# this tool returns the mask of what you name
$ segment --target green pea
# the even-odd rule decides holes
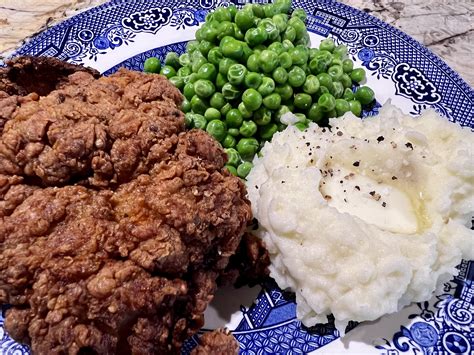
[[[237,171],[237,169],[233,166],[229,165],[225,164],[227,165],[224,165],[224,168],[228,170],[232,175],[237,176],[238,176]]]
[[[238,176],[243,179],[245,179],[248,175],[253,167],[253,164],[250,162],[242,162],[237,168],[237,176]]]
[[[201,45],[200,45],[202,41],[206,41],[209,43],[215,43],[219,34],[219,31],[214,26],[208,25],[203,25],[202,27],[196,35],[196,38],[199,42],[197,49],[201,51]]]
[[[240,135],[240,133],[238,128],[229,128],[228,130],[228,134],[234,137],[236,137]]]
[[[193,52],[191,60],[192,64],[191,63],[192,71],[195,73],[197,73],[200,67],[206,63],[207,63],[207,59],[198,51],[194,51],[196,52]]]
[[[184,95],[186,99],[191,100],[191,98],[195,95],[194,84],[189,82],[184,86],[183,91],[183,95]]]
[[[352,81],[349,75],[345,73],[341,76],[340,81],[344,88],[351,88],[352,86]]]
[[[261,44],[259,45],[254,47],[253,49],[255,54],[261,55],[259,54],[264,50],[268,48],[265,45]]]
[[[330,90],[331,94],[337,99],[342,97],[344,92],[344,88],[342,84],[342,83],[336,81],[332,83],[334,84]]]
[[[328,70],[328,73],[331,77],[333,81],[339,81],[343,74],[343,71],[342,66],[337,65],[333,65],[335,66],[331,66]]]
[[[274,123],[270,123],[266,125],[259,127],[259,134],[262,140],[270,140],[273,136],[278,130],[278,126]]]
[[[199,79],[205,79],[203,80],[213,81],[216,79],[217,73],[216,67],[213,64],[209,63],[204,63],[199,69],[197,73]]]
[[[263,126],[269,124],[271,121],[271,112],[266,107],[262,107],[256,111],[253,118],[255,123],[260,126]]]
[[[296,38],[296,31],[294,27],[290,25],[287,25],[287,27],[283,34],[283,39],[292,42],[294,42]]]
[[[315,122],[321,121],[324,117],[324,112],[321,108],[317,103],[313,103],[307,113],[307,118],[312,121]]]
[[[247,72],[247,69],[241,64],[232,64],[234,65],[230,66],[228,71],[227,78],[229,82],[230,83],[234,85],[239,85],[243,83]]]
[[[174,86],[180,90],[182,90],[184,86],[184,81],[183,77],[178,76],[174,76],[170,78],[169,79],[169,80]]]
[[[255,28],[251,28],[246,31],[244,38],[245,38],[245,42],[249,45],[253,47],[263,43],[268,39],[268,35],[264,28],[262,27],[257,27]]]
[[[233,100],[239,97],[240,95],[240,91],[238,87],[230,83],[225,83],[223,87],[222,86],[222,91],[221,91],[223,95],[226,100]]]
[[[278,8],[273,4],[265,4],[264,6],[263,4],[264,14],[265,12],[265,17],[270,18],[271,18],[276,14],[278,13]]]
[[[228,112],[232,109],[232,105],[230,103],[226,103],[220,110],[222,116],[226,116]]]
[[[223,139],[221,143],[224,148],[230,148],[235,147],[236,143],[236,139],[231,135],[227,134],[225,138]]]
[[[356,100],[357,100],[363,105],[367,105],[371,103],[375,98],[375,94],[373,90],[370,87],[366,86],[362,86],[357,89],[354,95]]]
[[[281,105],[279,109],[277,110],[275,114],[275,118],[277,123],[280,123],[280,120],[282,116],[286,113],[291,112],[287,105]]]
[[[327,69],[331,64],[334,59],[334,57],[332,53],[326,50],[322,50],[320,49],[316,55],[315,58],[319,60],[323,61],[324,64]]]
[[[330,92],[328,88],[324,86],[320,86],[319,92],[319,96],[320,95],[327,93],[331,93]]]
[[[187,82],[194,84],[199,78],[198,79],[197,73],[191,73],[187,78]]]
[[[238,152],[243,159],[252,159],[259,147],[259,142],[254,138],[243,138],[238,141],[236,148]]]
[[[190,75],[192,72],[191,68],[187,66],[186,66],[179,68],[177,71],[177,76],[183,77],[184,78]]]
[[[238,27],[243,31],[245,31],[250,28],[254,25],[255,18],[253,13],[254,12],[245,10],[241,10],[237,12],[234,20]]]
[[[192,128],[194,124],[193,121],[193,115],[195,115],[191,112],[186,112],[185,117],[185,127],[188,128]]]
[[[226,77],[227,77],[228,71],[231,65],[236,64],[238,63],[234,60],[230,58],[223,58],[219,63],[219,73],[220,73]]]
[[[312,98],[309,94],[303,93],[299,93],[295,95],[294,100],[294,104],[298,109],[305,110],[309,109],[312,103]]]
[[[221,51],[219,47],[215,47],[211,49],[210,50],[207,56],[209,62],[215,65],[216,66],[218,66],[221,60],[224,58]]]
[[[275,15],[274,15],[272,19],[279,32],[282,33],[286,30],[288,20],[288,16],[285,14],[280,13]]]
[[[219,110],[224,106],[226,102],[224,96],[219,92],[215,92],[212,96],[210,100],[210,106],[218,110]]]
[[[362,108],[361,104],[359,101],[355,100],[351,100],[350,102],[349,100],[350,110],[354,115],[359,117],[361,116]]]
[[[299,87],[303,85],[306,79],[306,75],[305,71],[301,68],[297,66],[295,66],[289,71],[289,75],[288,82],[292,87]]]
[[[288,52],[284,52],[280,54],[278,58],[279,60],[280,66],[285,69],[289,69],[293,64],[291,57]]]
[[[293,17],[297,17],[299,18],[303,21],[305,21],[307,17],[307,15],[304,9],[300,8],[294,9],[291,15]]]
[[[245,6],[250,6],[250,8],[253,12],[254,16],[255,16],[259,19],[263,18],[265,17],[265,13],[263,7],[259,4],[248,4]]]
[[[288,52],[292,60],[293,65],[297,65],[301,66],[307,63],[308,59],[308,52],[303,49],[299,46],[295,47],[288,50]]]
[[[213,18],[217,21],[221,22],[226,21],[231,21],[232,19],[232,17],[230,11],[229,12],[228,8],[222,7],[218,7],[214,12],[214,16]]]
[[[199,44],[199,51],[206,57],[211,49],[216,47],[213,43],[205,40],[202,40]]]
[[[247,72],[247,74],[245,76],[245,81],[244,79],[245,84],[247,87],[257,89],[260,85],[262,82],[262,77],[259,73],[253,72]]]
[[[166,65],[162,67],[160,73],[161,74],[168,78],[168,79],[174,76],[176,76],[176,71],[173,67]]]
[[[327,66],[325,63],[325,61],[320,58],[315,57],[315,58],[310,61],[308,66],[310,70],[311,73],[316,75],[322,73],[323,73],[327,70]]]
[[[194,95],[191,100],[191,108],[193,112],[203,115],[208,107],[207,103],[203,99],[196,95]]]
[[[278,109],[281,104],[281,97],[280,95],[276,93],[273,93],[263,98],[263,105],[269,109],[275,110]]]
[[[233,128],[238,128],[242,125],[243,119],[243,117],[241,113],[238,109],[233,108],[229,110],[225,116],[225,121],[228,127]]]
[[[191,61],[190,54],[188,53],[184,53],[179,56],[179,64],[184,67],[185,66],[189,66],[191,65]]]
[[[346,45],[342,44],[341,44],[334,48],[334,50],[333,53],[338,56],[342,59],[346,57],[347,55],[348,50]]]
[[[333,57],[333,61],[332,59],[330,66],[340,66],[342,69],[342,60],[336,57]]]
[[[285,52],[285,50],[281,42],[274,42],[270,44],[267,49],[272,51],[276,53],[279,55],[284,52]]]
[[[236,6],[235,5],[231,5],[227,7],[227,9],[229,12],[231,16],[231,19],[228,21],[233,21],[237,12],[238,11]]]
[[[184,98],[181,105],[181,110],[185,113],[187,113],[191,111],[191,104],[189,100],[185,98]]]
[[[334,109],[335,109],[336,101],[334,97],[330,94],[329,93],[325,93],[320,96],[318,100],[318,104],[324,112],[328,112]]]
[[[196,128],[205,130],[203,129],[205,129],[207,125],[207,121],[204,116],[200,114],[194,113],[192,117],[193,121],[193,126]]]
[[[226,129],[225,123],[220,120],[211,120],[207,125],[206,127],[206,131],[216,139],[216,140],[221,141],[227,136],[227,127]]]
[[[237,60],[241,58],[243,54],[243,46],[241,42],[239,41],[235,40],[233,41],[229,41],[225,43],[221,46],[221,49],[222,53],[225,57]]]
[[[259,70],[259,57],[258,55],[254,53],[255,54],[250,55],[247,61],[247,66],[248,70],[254,72],[258,72]]]
[[[198,41],[189,41],[186,46],[186,51],[187,53],[191,53],[198,49]]]
[[[277,53],[274,52],[269,50],[263,50],[259,56],[259,66],[265,73],[269,73],[271,72],[278,66],[279,62]]]
[[[362,68],[355,68],[350,74],[351,79],[355,82],[359,83],[363,81],[366,77],[366,74],[364,69]]]
[[[266,96],[272,93],[275,89],[275,83],[273,79],[268,77],[264,77],[263,76],[261,85],[258,87],[258,91],[262,96]]]
[[[154,57],[149,57],[151,58],[147,58],[144,63],[144,71],[150,73],[156,73],[160,72],[161,68],[161,63],[158,58]]]
[[[316,76],[312,75],[308,75],[303,86],[303,91],[308,94],[312,95],[318,92],[320,85],[319,81]]]
[[[247,109],[253,111],[257,110],[261,105],[262,103],[262,95],[256,90],[252,88],[248,88],[250,89],[245,90],[242,96],[242,101]]]
[[[295,46],[290,40],[286,39],[284,39],[283,41],[282,39],[282,43],[281,41],[283,47],[285,51],[290,51],[288,50],[295,47]]]
[[[320,84],[320,86],[323,86],[327,88],[328,89],[332,88],[333,84],[333,82],[332,78],[329,74],[325,73],[321,73],[317,75],[317,78]]]
[[[228,82],[227,79],[228,78],[220,73],[218,73],[216,77],[216,89],[218,90],[222,90],[223,86]]]
[[[225,44],[229,42],[231,42],[235,41],[235,38],[231,36],[225,36],[220,40],[219,45],[219,47],[221,47]]]
[[[301,131],[306,131],[304,130],[308,129],[308,123],[306,122],[297,122],[294,126],[300,130]],[[301,115],[299,114],[294,114],[297,115]]]
[[[354,95],[353,91],[349,88],[346,88],[344,91],[342,98],[347,101],[350,101],[354,99]]]
[[[240,134],[244,137],[250,137],[256,134],[257,130],[257,126],[255,122],[251,121],[243,121],[243,122],[239,129]]]
[[[344,59],[342,63],[342,65],[344,73],[351,73],[353,69],[353,61],[350,59]]]
[[[338,117],[349,111],[350,111],[350,105],[346,100],[342,99],[336,99],[336,104],[335,109]]]
[[[313,60],[319,52],[319,49],[315,48],[310,48],[309,51],[308,56],[309,54],[309,60]]]
[[[221,115],[220,111],[212,107],[208,107],[210,108],[207,108],[204,114],[204,117],[209,121],[215,120],[219,120],[221,119]]]
[[[327,38],[320,42],[319,49],[322,50],[327,50],[325,51],[333,52],[335,48],[335,44],[333,39],[331,38]]]
[[[244,32],[234,23],[233,22],[234,32],[234,36],[236,39],[241,41],[244,40]]]
[[[278,36],[279,36],[279,31],[271,19],[267,18],[261,21],[258,26],[262,28],[267,32],[267,36],[269,41],[276,41]]]
[[[241,162],[241,158],[240,155],[236,149],[232,147],[228,148],[225,148],[224,151],[226,153],[227,157],[227,164],[231,165],[236,167]]]
[[[246,63],[246,62],[250,56],[251,55],[255,52],[249,47],[247,43],[243,42],[242,41],[243,52],[242,59],[241,57],[240,62]]]
[[[288,72],[282,67],[277,67],[273,72],[272,76],[273,76],[274,81],[279,84],[285,84],[288,79]]]
[[[253,116],[253,112],[247,108],[243,102],[240,102],[238,106],[238,109],[239,111],[242,115],[244,119],[249,119]]]
[[[303,36],[306,31],[306,27],[301,19],[297,17],[291,17],[288,22],[288,27],[290,26],[294,28],[295,30],[295,40],[298,40],[303,37]]]
[[[286,101],[292,98],[294,93],[293,89],[290,85],[286,83],[286,84],[276,86],[275,91],[277,93],[281,96],[281,99],[282,101]]]
[[[199,79],[194,84],[194,89],[197,95],[202,98],[206,98],[211,96],[215,91],[215,87],[213,83],[209,80]]]
[[[291,7],[292,0],[275,0],[274,3],[274,5],[277,9],[279,13],[286,14],[288,13]]]

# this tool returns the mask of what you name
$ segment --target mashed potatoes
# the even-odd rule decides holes
[[[306,326],[328,321],[326,316],[333,313],[340,331],[349,320],[361,321],[374,320],[385,314],[395,312],[407,304],[429,299],[437,284],[448,279],[462,258],[474,259],[471,219],[474,213],[474,135],[470,129],[463,129],[430,111],[417,118],[405,115],[391,105],[386,105],[377,117],[362,120],[349,113],[342,118],[330,120],[331,130],[312,125],[304,133],[293,127],[275,135],[262,149],[263,156],[254,160],[255,166],[248,177],[247,186],[254,214],[260,224],[259,234],[264,240],[271,254],[271,275],[282,288],[289,288],[296,293],[297,315]]]

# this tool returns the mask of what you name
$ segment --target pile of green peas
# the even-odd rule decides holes
[[[323,40],[317,48],[309,48],[310,40],[305,24],[306,14],[303,9],[295,9],[290,14],[291,0],[276,0],[272,5],[247,4],[239,11],[235,6],[221,7],[206,16],[206,21],[196,33],[196,40],[188,43],[185,53],[181,55],[171,52],[167,54],[163,66],[157,58],[148,58],[144,64],[144,71],[163,74],[184,94],[182,109],[185,113],[186,126],[205,130],[221,143],[228,156],[227,168],[232,174],[245,178],[252,167],[251,161],[264,143],[272,138],[273,134],[284,129],[286,125],[279,120],[285,112],[294,112],[299,120],[295,125],[303,131],[311,121],[323,124],[329,117],[338,117],[349,111],[360,117],[363,107],[374,100],[374,91],[366,86],[356,86],[365,79],[365,69],[353,67],[353,61],[347,57],[347,48],[343,45],[338,45],[330,38]]]

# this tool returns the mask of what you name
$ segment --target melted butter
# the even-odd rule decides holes
[[[379,228],[391,232],[407,234],[414,234],[425,228],[428,222],[425,216],[423,202],[419,195],[415,197],[408,189],[402,189],[403,183],[388,183],[381,181],[377,181],[370,177],[352,171],[343,167],[334,167],[322,172],[323,176],[320,185],[320,192],[327,201],[329,205],[335,208],[341,213],[347,213]]]

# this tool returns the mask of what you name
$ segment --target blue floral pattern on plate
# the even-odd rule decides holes
[[[369,85],[375,87],[377,93],[384,92],[398,106],[415,116],[431,106],[447,118],[466,126],[474,127],[474,91],[439,58],[405,34],[365,13],[331,0],[295,0],[293,6],[304,8],[308,14],[307,25],[313,39],[319,40],[328,36],[348,46],[348,52],[358,65],[367,69]],[[40,34],[17,51],[16,55],[54,56],[70,62],[94,66],[107,76],[122,67],[141,71],[146,58],[157,55],[162,61],[168,51],[183,52],[186,44],[210,10],[218,6],[245,5],[245,0],[114,0],[80,14]],[[377,345],[370,348],[372,353],[393,354],[409,353],[424,354],[468,354],[473,352],[473,328],[474,262],[464,261],[458,266],[459,274],[450,282],[445,285],[444,292],[431,300],[417,305],[418,311],[408,316],[396,333],[377,340]],[[240,322],[231,329],[239,342],[242,354],[302,354],[317,351],[337,339],[339,335],[332,322],[305,329],[296,319],[294,297],[282,291],[272,282],[267,282],[250,308],[241,307]],[[0,314],[0,355],[29,354],[29,348],[13,341],[4,330],[4,316],[8,306],[3,305]],[[188,353],[197,345],[199,334],[188,340],[183,347],[183,355]],[[363,112],[364,117],[377,114],[381,104],[378,100],[373,106]],[[353,322],[346,331],[356,326]],[[250,2],[267,3],[263,0]]]

